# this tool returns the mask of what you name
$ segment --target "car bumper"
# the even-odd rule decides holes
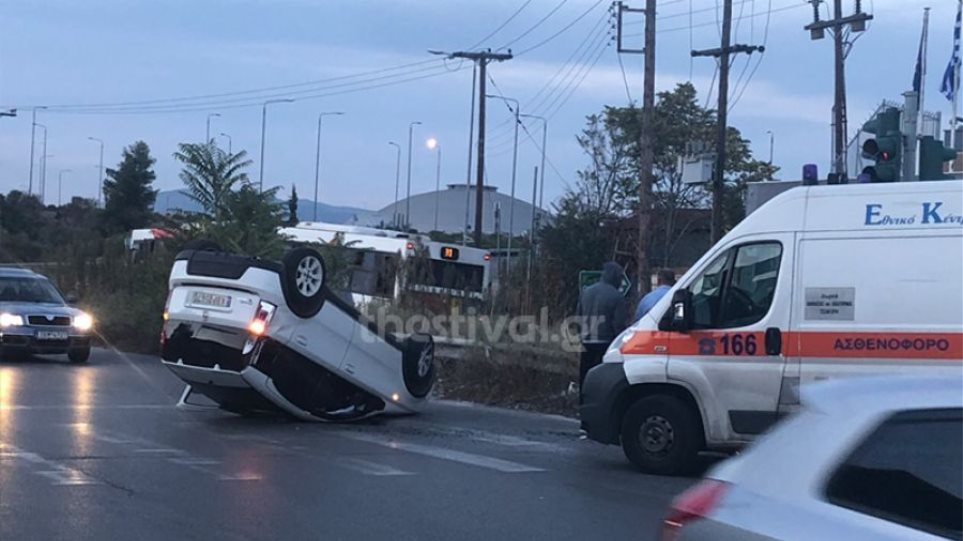
[[[616,415],[618,402],[629,386],[622,363],[603,363],[589,370],[586,376],[582,391],[582,403],[579,410],[582,428],[590,439],[607,444],[618,444],[620,440],[620,418]]]
[[[64,340],[58,340],[38,339],[34,331],[20,333],[0,332],[0,347],[5,351],[17,351],[29,353],[64,353],[71,350],[89,348],[91,343],[90,335],[71,334]]]

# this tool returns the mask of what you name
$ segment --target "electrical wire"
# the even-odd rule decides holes
[[[616,55],[619,65],[625,88],[628,104],[632,105],[634,102],[632,98],[627,77],[621,55],[617,50]]]
[[[745,91],[763,60],[765,54],[763,51],[760,55],[756,63],[750,73],[743,87],[735,96],[733,102],[729,108],[730,111],[738,104]],[[767,12],[769,16],[767,16],[766,23],[764,28],[762,44],[764,48],[768,41],[769,30],[770,26],[771,16],[774,10],[772,8],[772,0],[768,0],[768,7]]]
[[[484,37],[474,44],[467,48],[469,50],[475,49],[494,36],[513,20],[530,4],[532,0],[527,0],[499,26]]]
[[[48,105],[47,109],[87,109],[114,108],[140,106],[153,106],[159,104],[185,102],[184,105],[193,105],[193,102],[238,96],[251,95],[250,99],[255,99],[254,95],[283,90],[321,85],[332,82],[366,77],[372,75],[431,64],[442,65],[439,58],[415,62],[349,75],[320,79],[298,83],[272,86],[246,90],[190,96],[118,102],[109,102],[89,104],[60,104]]]
[[[515,43],[521,40],[539,27],[569,1],[567,0],[562,0],[556,6],[532,26],[516,37],[500,47],[498,50],[506,49]]]
[[[592,11],[598,7],[602,2],[602,0],[598,0],[586,10],[576,17],[575,19],[552,35],[534,45],[515,53],[515,56],[522,55],[546,44],[568,30],[580,21]]]
[[[575,85],[571,87],[564,99],[558,104],[554,111],[550,112],[550,113],[546,111],[545,117],[550,119],[562,109],[567,102],[579,87],[591,71],[599,61],[603,55],[605,49],[611,45],[611,43],[603,43],[603,44],[592,63],[588,65],[584,72],[578,80]],[[551,110],[551,105],[547,108]]]
[[[708,27],[717,24],[711,21],[697,24],[666,28],[657,30],[657,34]],[[792,4],[778,8],[774,8],[770,13],[773,14],[800,8],[800,7],[804,7],[808,4]],[[623,34],[623,38],[630,37],[640,37],[644,35],[643,33],[639,32],[637,33],[627,34]],[[760,12],[755,15],[757,17],[768,15],[770,14],[766,12]]]

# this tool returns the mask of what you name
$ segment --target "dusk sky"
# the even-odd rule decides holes
[[[472,74],[471,63],[436,61],[350,79],[331,79],[436,59],[427,49],[451,51],[472,47],[524,5],[513,20],[477,47],[510,47],[518,57],[489,69],[499,91],[522,102],[522,112],[550,116],[545,204],[559,196],[587,162],[574,139],[587,115],[628,100],[614,45],[604,47],[609,1],[583,0],[338,0],[156,0],[151,2],[127,0],[0,0],[0,107],[20,107],[18,118],[0,118],[0,191],[28,188],[30,105],[51,105],[37,117],[48,129],[47,202],[56,202],[56,174],[65,168],[64,195],[95,196],[99,147],[88,136],[106,141],[105,166],[116,166],[123,147],[137,140],[147,141],[156,159],[157,189],[180,189],[179,168],[172,156],[178,142],[203,141],[207,113],[221,113],[212,120],[212,135],[231,134],[234,150],[246,149],[254,163],[248,174],[257,181],[262,101],[289,96],[297,101],[268,106],[265,185],[297,185],[301,197],[312,197],[318,112],[345,111],[344,117],[326,117],[322,136],[321,201],[377,210],[394,198],[395,152],[388,140],[406,146],[408,122],[416,120],[412,166],[412,193],[435,188],[435,152],[425,147],[427,137],[437,137],[442,147],[442,184],[465,181]],[[812,9],[802,0],[735,0],[734,42],[767,45],[753,78],[747,78],[760,56],[735,58],[730,85],[733,98],[742,95],[730,114],[730,123],[741,130],[759,159],[769,158],[768,129],[775,134],[775,164],[782,168],[779,178],[796,179],[803,163],[816,162],[823,174],[829,169],[832,91],[832,40],[812,41],[803,27],[812,20]],[[925,107],[949,118],[950,104],[938,91],[950,53],[956,0],[865,0],[864,9],[876,17],[855,45],[847,63],[850,135],[883,99],[898,100],[911,85],[925,6],[931,7]],[[689,50],[720,46],[714,0],[661,0],[657,40],[657,88],[666,89],[691,78],[703,100],[713,78],[714,61],[704,58],[690,59]],[[511,173],[511,129],[507,107],[490,99],[488,181],[508,193]],[[523,131],[518,159],[518,194],[530,197],[532,168],[539,163],[539,152]],[[641,99],[641,55],[623,55],[629,90],[634,100]],[[264,90],[188,101],[166,101],[87,109],[54,106],[127,103]],[[642,16],[627,17],[627,41],[641,48]],[[582,16],[571,27],[543,45],[525,52]],[[540,142],[540,124],[528,122],[530,133]],[[432,76],[395,85],[384,84],[425,75]],[[631,7],[642,7],[645,0],[628,0]]]

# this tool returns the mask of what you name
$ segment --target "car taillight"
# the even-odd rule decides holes
[[[252,320],[248,326],[249,333],[255,336],[261,336],[266,332],[267,326],[275,313],[276,305],[262,301],[259,304]]]
[[[668,513],[663,522],[661,541],[673,541],[677,536],[680,529],[689,522],[706,517],[717,504],[723,495],[727,487],[725,482],[712,479],[707,479],[682,493],[673,500]]]

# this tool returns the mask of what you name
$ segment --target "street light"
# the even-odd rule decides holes
[[[221,117],[220,113],[211,113],[207,115],[206,122],[206,133],[205,144],[210,144],[211,140],[210,133],[211,117]]]
[[[773,162],[774,139],[774,134],[771,130],[767,130],[767,134],[770,136],[769,161],[769,165],[771,166]]]
[[[401,149],[400,145],[393,141],[389,141],[388,144],[395,147],[397,151],[396,169],[395,193],[393,211],[393,224],[398,225],[398,205],[400,181],[400,171]]]
[[[520,107],[519,102],[515,99],[497,95],[486,94],[485,98],[493,98],[500,99],[506,102],[514,103],[514,114],[515,118],[513,155],[512,162],[512,169],[509,217],[509,235],[507,244],[508,266],[511,267],[512,255],[511,249],[514,230],[514,209],[517,165],[518,137],[518,129],[520,122],[519,118],[520,114]]]
[[[102,194],[102,188],[104,180],[103,160],[104,146],[104,141],[100,139],[92,137],[88,137],[88,140],[98,142],[100,146],[99,161],[98,171],[97,192],[97,198],[96,196],[97,205],[100,206]]]
[[[542,135],[541,156],[540,177],[539,181],[540,185],[539,189],[538,208],[543,208],[543,199],[545,180],[545,166],[547,147],[547,118],[541,116],[529,114],[520,114],[521,117],[536,119],[542,121]]]
[[[433,231],[438,231],[439,202],[440,192],[440,184],[441,162],[442,151],[440,143],[436,138],[432,137],[426,141],[426,145],[429,150],[437,150],[436,173],[436,182],[435,199],[434,218]]]
[[[419,121],[413,121],[409,123],[408,138],[408,148],[407,171],[406,207],[405,218],[406,230],[410,228],[410,208],[411,186],[411,171],[412,149],[412,135],[414,126],[423,124]]]
[[[313,221],[317,222],[318,196],[319,182],[320,160],[321,136],[321,132],[322,120],[324,116],[339,116],[345,114],[342,112],[321,112],[318,116],[317,143],[316,146],[316,160],[315,175],[313,207],[314,207],[313,216]]]
[[[232,140],[231,136],[226,133],[222,132],[219,135],[228,139],[228,154],[232,156]]]
[[[266,118],[267,106],[274,103],[290,103],[296,101],[289,98],[287,99],[274,99],[265,101],[262,105],[262,118],[260,150],[259,179],[259,192],[263,192],[264,161],[265,151]]]
[[[37,125],[36,120],[36,114],[38,109],[46,109],[46,106],[40,106],[32,108],[31,133],[30,156],[28,190],[28,194],[32,196],[33,180],[33,174],[35,155],[35,130]]]
[[[62,204],[62,181],[64,173],[72,172],[72,169],[63,169],[58,172],[58,194],[57,205],[59,208]]]
[[[47,151],[47,126],[39,123],[35,123],[35,127],[40,127],[43,131],[43,135],[42,152],[40,164],[40,198],[42,205],[45,201],[45,178]]]

